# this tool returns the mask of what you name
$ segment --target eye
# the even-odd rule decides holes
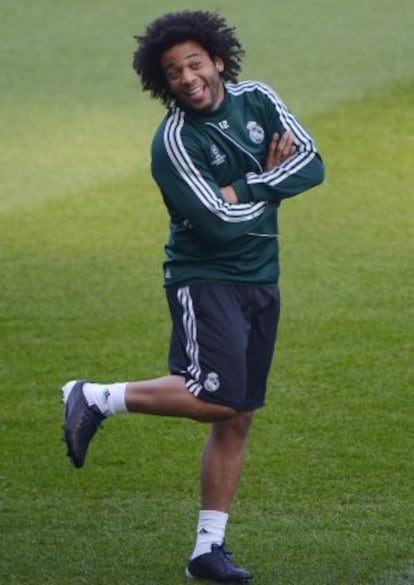
[[[175,69],[168,69],[168,71],[166,73],[168,79],[173,81],[178,79],[180,75],[179,71]]]
[[[195,70],[200,69],[203,65],[202,61],[200,60],[195,60],[197,61],[192,61],[190,64],[191,69]]]

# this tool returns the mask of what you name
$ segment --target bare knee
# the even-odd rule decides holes
[[[194,414],[193,418],[201,422],[209,422],[213,423],[227,421],[238,415],[238,411],[233,408],[228,406],[204,402],[199,399],[197,412]]]
[[[219,432],[221,428],[237,435],[243,436],[247,436],[253,417],[253,412],[240,411],[228,406],[205,402],[198,399],[198,408],[193,418],[201,422],[212,422],[214,427],[216,423]]]
[[[218,420],[213,426],[213,431],[216,433],[226,435],[231,435],[235,438],[243,440],[247,437],[253,418],[253,412],[237,411],[233,411],[233,415],[223,420]]]

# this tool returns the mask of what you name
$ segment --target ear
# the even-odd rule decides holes
[[[224,70],[224,63],[222,59],[223,58],[217,57],[214,59],[214,63],[216,68],[219,73],[222,73]]]

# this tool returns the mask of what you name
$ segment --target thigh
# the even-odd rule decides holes
[[[275,348],[280,311],[280,302],[279,291],[277,287],[255,287],[251,292],[251,299],[252,313],[250,327],[249,340],[246,357],[247,367],[247,385],[246,402],[249,410],[257,408],[264,404],[268,376],[270,369]]]
[[[169,361],[171,373],[185,376],[187,389],[200,399],[227,405],[242,410],[246,410],[247,384],[247,369],[246,354],[249,343],[250,321],[250,313],[245,310],[244,290],[240,291],[241,287],[217,283],[201,283],[181,288],[167,289],[167,296],[173,323]]]

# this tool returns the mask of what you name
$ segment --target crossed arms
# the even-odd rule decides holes
[[[269,146],[265,163],[265,170],[268,171],[280,165],[284,161],[296,153],[296,147],[294,142],[293,135],[287,131],[281,136],[277,133],[273,134],[272,139]],[[223,197],[228,203],[237,204],[238,200],[237,194],[232,185],[228,185],[220,189]]]

